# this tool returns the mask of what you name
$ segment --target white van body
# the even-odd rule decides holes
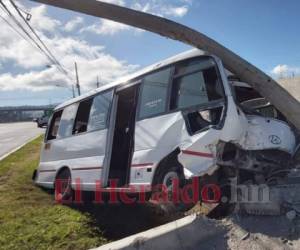
[[[293,155],[295,148],[295,136],[291,128],[285,122],[257,115],[246,115],[236,102],[231,84],[228,80],[226,71],[223,66],[221,60],[214,56],[199,50],[192,50],[160,62],[114,83],[108,84],[81,96],[70,100],[56,107],[52,118],[49,122],[48,129],[41,152],[40,162],[35,179],[38,185],[49,188],[54,188],[54,182],[59,171],[63,168],[68,168],[71,173],[73,189],[76,189],[76,180],[80,180],[82,190],[93,191],[98,181],[103,188],[108,190],[112,188],[131,191],[134,186],[138,191],[141,186],[145,190],[150,191],[153,183],[156,170],[165,159],[176,151],[177,160],[182,166],[185,179],[212,173],[218,168],[218,143],[231,143],[244,151],[277,150]],[[177,66],[183,71],[190,67],[186,61],[197,58],[206,58],[211,67],[215,67],[218,77],[218,92],[215,96],[223,96],[218,100],[199,105],[199,111],[194,107],[171,109],[172,97],[166,96],[166,108],[161,114],[153,115],[143,118],[139,110],[142,102],[147,110],[155,109],[165,100],[157,99],[143,103],[143,92],[148,80],[144,80],[148,75],[170,67],[170,77],[166,92],[175,97],[174,105],[180,105],[180,95],[186,95],[183,104],[190,101],[188,97],[191,93],[182,93],[188,89],[182,87],[187,81],[190,76],[193,81],[193,74],[181,76],[174,73],[177,69],[175,65],[181,65],[181,61],[185,66]],[[136,109],[132,142],[129,146],[133,149],[132,154],[129,158],[128,175],[118,187],[111,187],[109,183],[110,176],[118,176],[118,171],[125,172],[116,166],[114,175],[110,175],[112,163],[118,155],[113,148],[114,140],[118,140],[118,133],[116,133],[118,104],[119,98],[124,98],[121,92],[137,86],[132,96],[136,96]],[[111,97],[106,117],[108,125],[99,129],[82,132],[74,131],[74,120],[80,103],[103,93],[110,93]],[[187,125],[196,120],[192,117],[198,115],[202,117],[211,116],[212,111],[214,116],[219,116],[217,124],[211,124],[200,130],[191,132]],[[49,132],[53,127],[55,114],[62,112],[60,124],[56,124],[59,132],[65,126],[64,131],[65,136],[49,139]],[[123,148],[116,143],[122,157]],[[172,90],[176,80],[177,88],[177,92]],[[202,119],[209,123],[210,119]],[[69,128],[71,132],[65,132]],[[123,136],[130,132],[126,131]],[[126,126],[122,125],[126,130]]]

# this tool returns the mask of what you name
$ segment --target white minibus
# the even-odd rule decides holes
[[[239,156],[238,168],[243,169],[255,176],[258,171],[264,173],[268,158],[278,154],[287,158],[293,155],[295,148],[295,135],[290,126],[278,117],[271,117],[260,112],[259,108],[251,109],[249,100],[263,98],[246,84],[233,77],[223,66],[221,60],[215,56],[199,50],[191,50],[148,67],[134,74],[70,100],[56,107],[48,126],[41,152],[40,163],[33,177],[36,184],[53,190],[56,179],[68,180],[60,193],[68,199],[71,193],[67,190],[77,190],[76,180],[80,180],[80,188],[85,191],[95,191],[97,184],[105,191],[114,190],[128,192],[151,192],[154,185],[163,184],[169,188],[174,178],[184,182],[194,177],[211,176],[223,169],[223,178],[232,177],[236,171],[226,171],[235,168]],[[264,153],[264,158],[259,156]]]

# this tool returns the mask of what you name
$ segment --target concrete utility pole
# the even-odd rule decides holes
[[[82,95],[81,94],[80,86],[78,73],[77,64],[75,61],[75,66],[76,80],[76,87],[78,91],[78,96]]]
[[[265,97],[277,108],[300,130],[300,103],[274,80],[263,72],[225,47],[201,33],[188,27],[167,19],[142,12],[111,4],[102,2],[95,0],[31,0],[33,1],[51,5],[75,11],[94,16],[108,19],[152,32],[185,43],[213,54],[221,58],[225,67],[243,81],[248,83],[262,95]]]

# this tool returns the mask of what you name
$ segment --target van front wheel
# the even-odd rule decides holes
[[[173,166],[175,167],[172,167],[160,169],[161,171],[157,174],[155,179],[153,185],[152,199],[157,200],[158,198],[163,200],[163,202],[171,202],[172,204],[172,196],[174,191],[173,188],[174,181],[176,181],[179,188],[183,187],[184,178],[178,166]]]
[[[55,198],[56,202],[60,203],[64,203],[71,202],[73,197],[73,192],[71,184],[72,183],[71,178],[71,174],[69,170],[70,169],[63,169],[57,176],[55,182]]]

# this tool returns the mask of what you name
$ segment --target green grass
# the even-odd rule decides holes
[[[95,226],[92,217],[87,213],[83,213],[78,210],[65,206],[55,204],[53,195],[46,192],[33,184],[31,177],[34,170],[38,166],[40,148],[42,137],[39,137],[0,162],[0,249],[86,249],[102,245],[107,242],[100,230]]]

